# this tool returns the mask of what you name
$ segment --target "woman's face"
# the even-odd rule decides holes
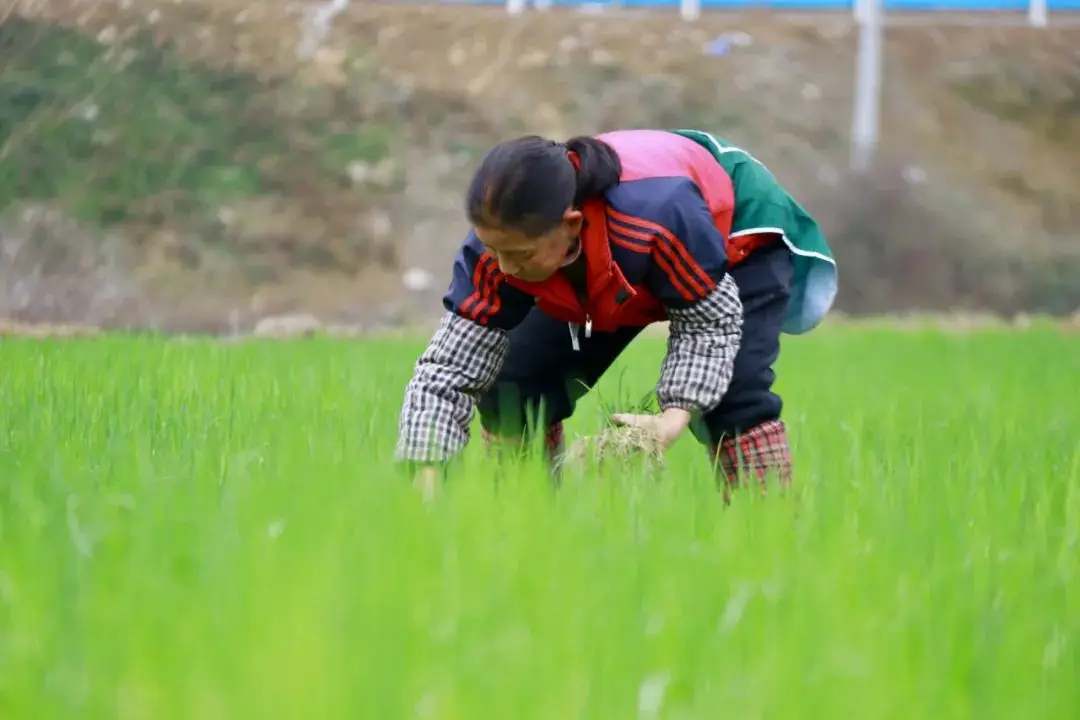
[[[580,234],[582,223],[582,213],[576,210],[567,210],[561,223],[551,231],[539,237],[530,237],[517,231],[488,228],[475,228],[476,236],[498,261],[500,270],[507,275],[526,282],[543,282],[556,273],[562,266],[569,251]]]

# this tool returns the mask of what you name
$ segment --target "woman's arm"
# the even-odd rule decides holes
[[[399,420],[399,431],[395,454],[397,460],[421,463],[440,463],[450,459],[466,445],[477,398],[489,388],[500,372],[508,345],[507,331],[521,322],[534,304],[529,295],[508,285],[495,260],[485,252],[474,234],[470,233],[455,262],[450,287],[443,300],[446,311],[436,332],[416,363],[412,377],[406,387]]]
[[[677,408],[692,412],[708,412],[720,403],[732,379],[735,358],[741,343],[743,314],[738,288],[730,275],[725,273],[708,294],[692,303],[669,308],[669,333],[667,353],[662,363],[657,389],[658,402],[663,410]]]
[[[648,280],[649,287],[666,306],[670,321],[667,353],[663,361],[656,389],[660,407],[665,411],[682,410],[692,413],[707,413],[720,403],[730,384],[742,336],[743,310],[738,287],[728,272],[726,242],[696,184],[691,179],[664,179],[655,180],[657,186],[649,194],[658,200],[638,216],[643,229],[648,229],[652,238],[654,264]]]
[[[500,371],[508,344],[508,338],[503,330],[484,326],[452,312],[447,311],[429,344],[416,363],[413,375],[406,388],[399,421],[399,434],[395,453],[399,460],[426,463],[444,462],[455,455],[466,445],[475,408],[475,398],[488,389]]]

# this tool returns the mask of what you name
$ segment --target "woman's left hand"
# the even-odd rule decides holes
[[[691,415],[688,411],[677,408],[672,408],[656,415],[630,414],[616,413],[611,416],[612,422],[619,426],[633,426],[646,431],[654,437],[663,450],[669,448],[686,429],[691,421]]]

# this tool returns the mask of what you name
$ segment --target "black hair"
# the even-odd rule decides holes
[[[613,148],[603,141],[587,136],[579,136],[562,143],[535,136],[525,136],[501,143],[487,153],[473,176],[467,192],[466,209],[469,220],[474,226],[518,231],[530,237],[540,236],[557,227],[568,207],[578,208],[588,199],[601,194],[619,183],[622,170],[621,161]],[[569,153],[576,154],[578,162],[576,170]]]

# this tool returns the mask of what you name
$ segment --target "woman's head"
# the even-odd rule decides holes
[[[467,214],[479,238],[497,259],[503,273],[531,282],[544,281],[560,268],[579,237],[583,220],[581,206],[588,198],[599,195],[619,182],[621,164],[615,151],[608,144],[591,137],[579,137],[560,143],[534,136],[526,136],[497,145],[485,157],[474,175],[467,194]]]

